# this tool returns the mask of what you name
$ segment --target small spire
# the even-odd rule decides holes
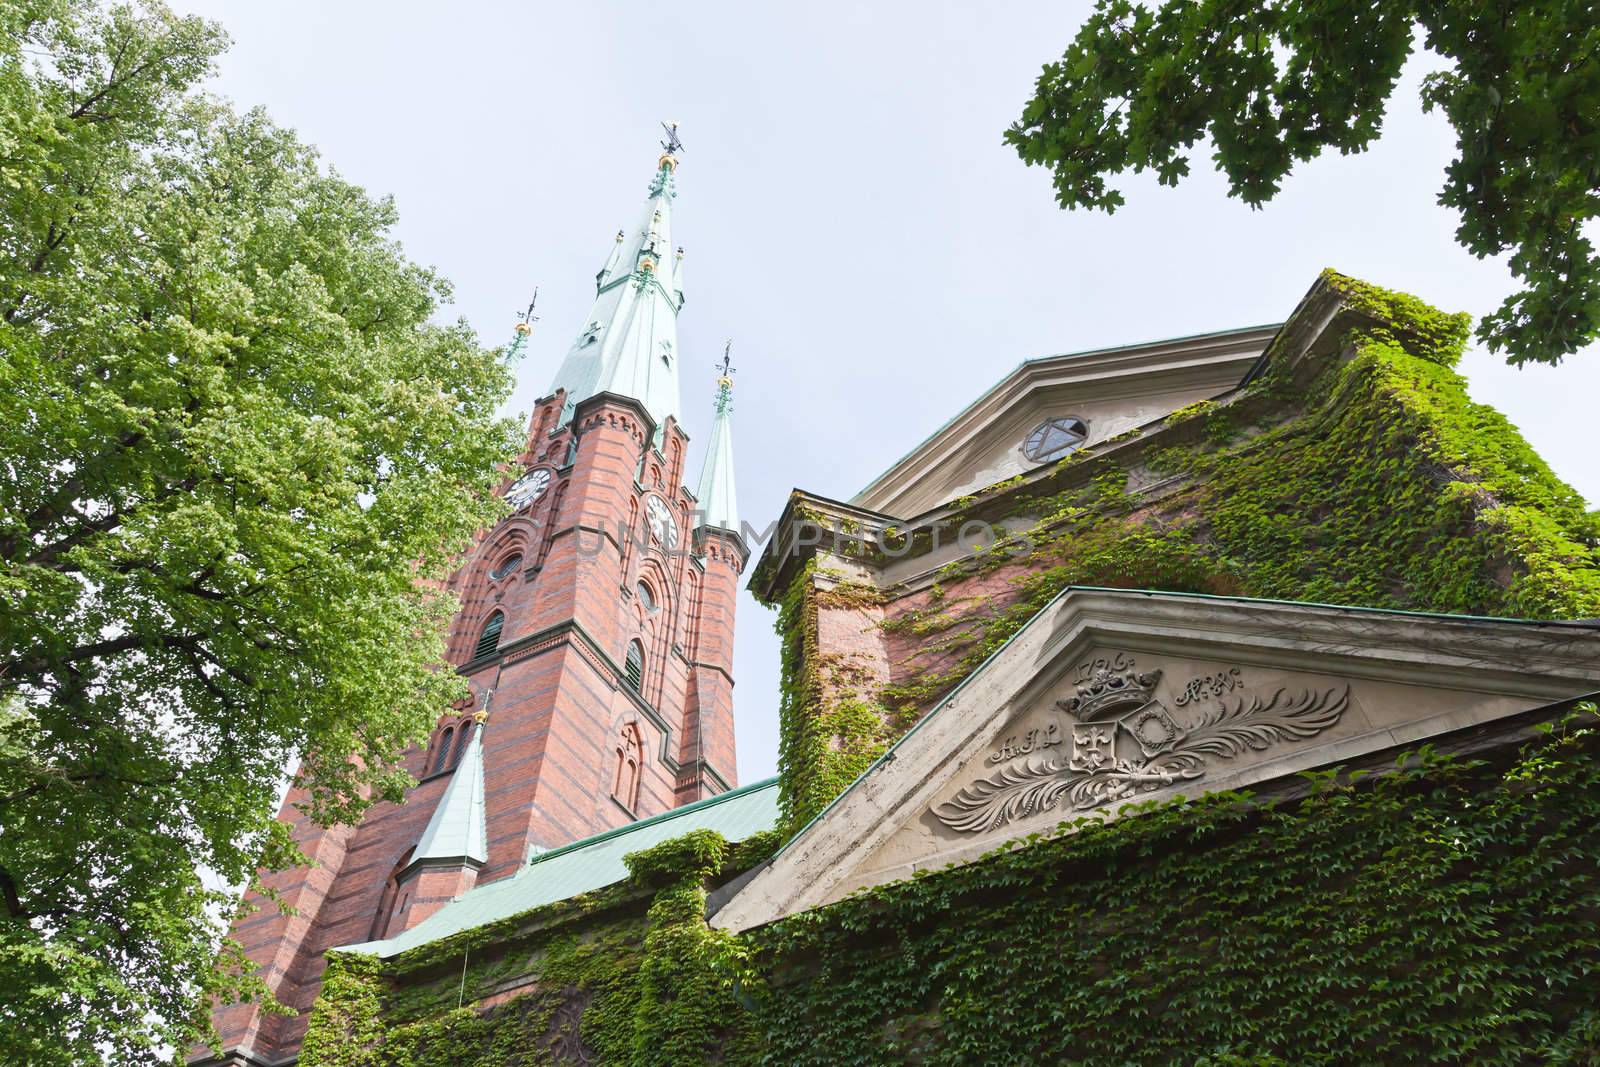
[[[699,509],[698,529],[722,529],[737,536],[741,534],[737,505],[731,424],[733,373],[730,339],[725,345],[724,359],[716,367],[717,374],[714,407],[715,413],[706,455],[696,495]]]
[[[487,712],[481,710],[474,715],[473,734],[415,849],[411,865],[424,861],[461,861],[481,866],[487,859],[482,749],[482,735]]]

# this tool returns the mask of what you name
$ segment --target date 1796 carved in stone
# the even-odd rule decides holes
[[[1291,694],[1283,687],[1266,697],[1232,692],[1244,684],[1236,667],[1188,684],[1180,704],[1199,704],[1206,695],[1216,701],[1194,721],[1180,724],[1154,695],[1161,671],[1138,672],[1131,657],[1122,654],[1086,661],[1075,671],[1076,694],[1056,705],[1074,719],[1068,730],[1071,750],[1031,755],[1033,747],[1005,745],[988,762],[1010,749],[1020,760],[964,787],[954,798],[931,809],[938,820],[957,832],[980,833],[1062,804],[1080,812],[1205,776],[1207,760],[1263,750],[1278,742],[1308,739],[1338,722],[1349,703],[1349,686]],[[1028,734],[1057,736],[1056,724]]]

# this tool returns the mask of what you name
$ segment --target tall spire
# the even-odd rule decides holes
[[[411,867],[426,862],[463,861],[479,867],[486,862],[488,853],[486,837],[482,750],[483,715],[480,711],[473,728],[473,734],[414,851]]]
[[[556,375],[550,391],[565,389],[567,394],[561,422],[567,421],[577,403],[597,393],[610,392],[641,401],[660,429],[667,416],[679,414],[679,395],[676,317],[684,301],[682,286],[682,249],[674,250],[670,229],[671,202],[675,199],[676,154],[682,147],[671,125],[637,227],[619,232],[609,255],[596,280],[596,301]]]
[[[721,529],[737,535],[741,532],[738,514],[731,427],[732,391],[731,339],[726,346],[723,362],[718,366],[717,390],[714,402],[714,417],[707,451],[697,491],[699,514],[697,529]]]

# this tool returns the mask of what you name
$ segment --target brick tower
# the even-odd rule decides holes
[[[217,1013],[223,1057],[197,1050],[190,1062],[271,1067],[295,1061],[329,948],[394,936],[474,886],[514,874],[531,855],[736,786],[731,688],[736,585],[749,553],[737,519],[731,436],[731,370],[725,357],[717,384],[712,431],[696,494],[685,487],[687,436],[680,427],[676,318],[683,304],[682,253],[669,240],[678,144],[671,136],[653,177],[639,226],[620,233],[597,279],[595,305],[530,421],[526,446],[502,491],[514,511],[480,537],[448,584],[462,601],[449,638],[448,662],[467,679],[472,697],[439,721],[427,747],[409,752],[406,767],[419,780],[402,805],[377,804],[358,827],[319,828],[300,819],[292,791],[282,812],[313,865],[264,878],[296,911],[289,917],[262,900],[232,930],[292,1016],[271,1015],[242,1004]],[[513,348],[525,347],[532,317],[518,325]]]

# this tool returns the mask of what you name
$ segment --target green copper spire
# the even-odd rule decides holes
[[[721,529],[737,535],[741,533],[737,504],[731,426],[732,392],[731,340],[719,369],[714,407],[714,417],[707,451],[697,491],[698,509],[697,528]]]
[[[481,866],[487,859],[482,750],[482,717],[472,726],[473,734],[415,849],[412,865],[425,861],[462,861]]]
[[[619,232],[608,258],[596,278],[596,298],[585,324],[561,365],[550,388],[568,391],[561,421],[566,422],[577,403],[597,393],[610,392],[639,400],[660,427],[668,415],[679,414],[678,362],[676,317],[683,304],[681,248],[674,251],[670,230],[671,203],[675,199],[676,137],[669,129],[668,150],[660,156],[637,227]]]

